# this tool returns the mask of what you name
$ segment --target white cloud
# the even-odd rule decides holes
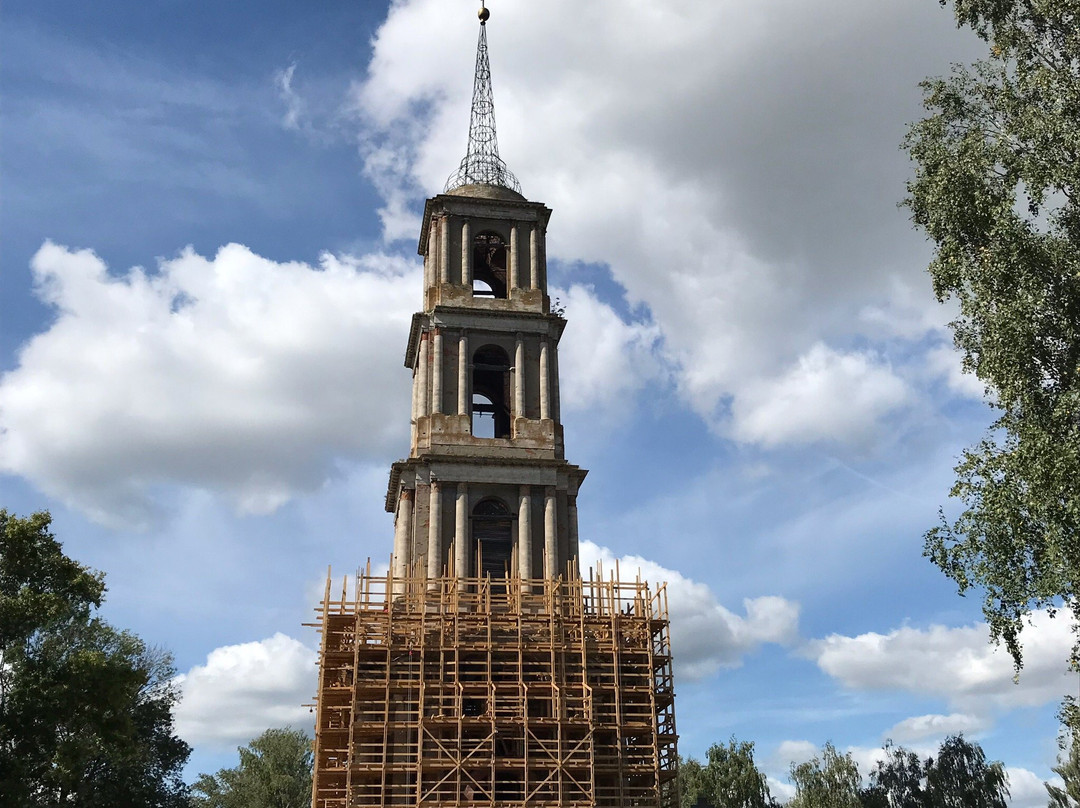
[[[786,804],[796,796],[796,789],[791,783],[780,780],[774,777],[768,776],[767,782],[770,794],[782,804]]]
[[[649,323],[624,322],[612,307],[600,301],[593,290],[579,285],[574,285],[560,295],[568,317],[567,336],[560,343],[559,361],[561,401],[566,408],[581,411],[592,409],[610,414],[633,399],[634,394],[648,381],[657,379],[660,374],[660,361],[655,352],[659,338],[658,329]],[[553,296],[560,294],[558,290],[553,290]]]
[[[959,307],[954,298],[940,304],[934,297],[931,284],[921,275],[914,278],[890,277],[881,300],[866,304],[857,315],[862,323],[883,334],[910,340],[917,340],[928,335],[942,336],[947,333],[948,324],[959,315]]]
[[[848,687],[861,690],[895,690],[940,697],[965,712],[984,716],[990,709],[1040,705],[1059,700],[1075,686],[1075,674],[1069,674],[1067,662],[1074,638],[1067,613],[1060,613],[1053,619],[1043,610],[1034,612],[1022,635],[1025,665],[1018,682],[1014,682],[1012,660],[1004,647],[991,645],[986,624],[955,628],[935,625],[923,630],[904,626],[887,634],[869,633],[853,637],[834,635],[808,643],[807,652],[823,671]]]
[[[204,665],[195,666],[188,673],[176,677],[183,695],[175,711],[177,734],[190,743],[225,748],[244,744],[269,728],[288,726],[301,727],[312,723],[309,709],[301,705],[311,699],[317,683],[317,660],[315,652],[293,638],[279,633],[265,640],[218,648],[210,652]]]
[[[152,273],[136,268],[117,278],[95,254],[46,243],[32,260],[40,298],[58,312],[55,322],[21,349],[18,368],[0,378],[0,469],[26,476],[42,489],[108,523],[145,524],[153,515],[155,486],[177,484],[225,491],[242,512],[270,512],[298,492],[315,489],[331,476],[340,459],[380,456],[406,445],[409,374],[400,364],[409,317],[417,304],[419,273],[412,263],[390,255],[322,256],[319,265],[274,262],[234,243],[209,260],[188,249]],[[559,355],[566,408],[616,410],[659,373],[655,325],[625,321],[589,289],[576,284],[564,293],[574,329]]]
[[[787,771],[792,765],[798,765],[809,761],[820,753],[818,745],[806,740],[785,740],[780,743],[768,760],[768,765],[771,769]]]
[[[928,738],[941,739],[947,736],[963,733],[969,735],[978,733],[988,728],[989,722],[985,717],[958,713],[948,715],[932,714],[910,717],[899,722],[884,734],[885,738],[900,744],[923,740]]]
[[[304,111],[304,102],[292,85],[293,79],[297,65],[295,61],[286,68],[275,73],[275,82],[278,88],[279,96],[285,107],[285,113],[282,119],[282,124],[286,129],[297,130],[301,129],[301,117]]]
[[[606,569],[613,570],[617,559],[623,578],[639,573],[643,580],[656,584],[666,582],[672,634],[672,647],[677,673],[681,680],[705,678],[724,668],[739,667],[744,656],[765,643],[789,645],[798,639],[799,604],[777,596],[766,596],[743,600],[745,616],[737,615],[719,604],[708,586],[639,556],[616,557],[608,548],[584,540],[580,549],[582,568],[596,567],[598,561]]]
[[[789,772],[792,766],[802,764],[816,758],[820,759],[823,751],[823,746],[804,740],[786,740],[781,742],[767,760],[766,765],[769,770],[777,774]],[[884,750],[880,747],[872,748],[853,746],[837,749],[840,754],[849,756],[856,765],[861,777],[865,780],[878,761],[884,760]],[[922,754],[922,749],[916,749],[917,753]],[[794,795],[794,786],[790,795]]]
[[[780,377],[759,380],[749,385],[744,395],[736,399],[733,409],[735,436],[744,441],[773,447],[784,444],[799,444],[825,439],[843,443],[861,443],[871,438],[880,419],[906,402],[911,395],[905,383],[877,357],[864,353],[839,353],[818,342]]]
[[[936,64],[942,69],[966,52],[937,10],[895,0],[873,4],[836,0],[810,6],[790,0],[767,0],[736,12],[728,2],[693,0],[662,12],[644,2],[553,2],[497,8],[489,32],[502,155],[521,178],[527,195],[554,208],[548,247],[553,258],[607,263],[633,305],[647,305],[685,399],[716,427],[740,439],[769,445],[860,439],[881,428],[882,418],[913,399],[897,375],[873,351],[843,352],[822,346],[860,344],[861,336],[900,336],[908,341],[939,326],[924,274],[926,247],[895,205],[910,167],[896,146],[907,124],[919,111],[916,83]],[[354,88],[353,103],[365,124],[363,144],[368,173],[385,197],[386,237],[414,237],[416,196],[437,191],[464,151],[475,25],[444,2],[409,0],[395,4],[377,35],[366,81]],[[844,393],[819,402],[825,410],[781,408],[771,394],[788,395],[815,378],[840,384]]]
[[[973,373],[965,372],[963,368],[961,354],[950,344],[939,344],[928,351],[926,355],[926,362],[929,372],[936,377],[943,378],[949,389],[960,396],[977,400],[984,400],[986,387],[983,382]]]
[[[1010,796],[1008,803],[1011,808],[1046,808],[1048,801],[1048,794],[1043,780],[1034,773],[1027,769],[1015,767],[1006,767]]]
[[[865,783],[868,779],[870,774],[879,762],[885,760],[885,753],[883,747],[865,747],[849,746],[845,751],[857,765],[860,775]],[[920,749],[912,749],[921,757],[925,757]]]
[[[208,260],[189,249],[149,273],[137,267],[121,277],[109,274],[103,261],[88,250],[75,251],[47,242],[31,262],[40,297],[57,312],[52,325],[21,348],[18,367],[0,378],[0,469],[26,477],[41,489],[107,523],[143,524],[154,515],[154,491],[160,485],[178,484],[224,491],[242,511],[269,512],[299,491],[314,490],[330,477],[340,459],[381,457],[407,441],[409,373],[400,365],[409,316],[416,305],[418,274],[411,263],[391,256],[339,257],[323,254],[317,267],[298,262],[277,264],[233,243]]]

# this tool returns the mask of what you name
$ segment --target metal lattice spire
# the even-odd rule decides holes
[[[491,12],[482,4],[479,14],[480,22],[467,153],[456,171],[448,178],[444,191],[449,191],[468,184],[504,186],[520,193],[520,183],[499,156],[495,122],[486,34],[486,22]]]

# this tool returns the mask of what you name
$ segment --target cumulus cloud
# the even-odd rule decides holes
[[[835,634],[809,643],[806,652],[815,660],[820,669],[849,687],[861,690],[896,690],[939,697],[965,712],[984,716],[989,709],[1041,705],[1061,699],[1076,683],[1066,664],[1073,641],[1068,615],[1061,613],[1053,618],[1044,610],[1034,612],[1023,634],[1025,666],[1016,682],[1011,658],[1003,647],[989,644],[989,630],[985,624],[954,628],[937,625],[924,629],[902,627],[886,634],[868,633],[852,637]]]
[[[866,353],[839,353],[818,342],[780,377],[759,380],[749,386],[745,394],[736,399],[733,409],[735,435],[741,440],[769,447],[785,444],[797,444],[829,439],[839,442],[863,442],[870,439],[880,419],[906,402],[909,397],[907,385],[880,359]]]
[[[225,748],[244,744],[268,728],[288,726],[301,727],[311,724],[309,709],[301,705],[310,700],[316,683],[317,654],[297,640],[278,632],[266,640],[222,647],[211,651],[204,665],[198,665],[176,679],[183,695],[175,711],[176,728],[179,736],[190,743]]]
[[[1048,803],[1048,795],[1043,780],[1030,770],[1017,767],[1006,767],[1010,796],[1009,802],[1010,808],[1045,808]]]
[[[273,262],[233,243],[207,259],[188,249],[149,272],[137,267],[121,276],[112,275],[96,254],[46,243],[31,262],[39,297],[57,313],[51,326],[20,348],[18,366],[0,379],[0,469],[26,477],[42,490],[108,523],[143,524],[154,515],[154,492],[160,485],[179,484],[225,492],[243,512],[269,512],[298,492],[313,490],[331,476],[341,459],[382,457],[407,443],[410,377],[400,364],[409,318],[417,302],[419,275],[411,262],[385,255],[322,257],[318,265]]]
[[[657,380],[662,375],[661,362],[657,354],[659,333],[654,324],[624,321],[612,307],[598,299],[594,291],[580,285],[574,285],[560,295],[569,319],[566,337],[560,342],[559,363],[562,403],[568,409],[581,411],[596,409],[608,413],[631,400],[634,394],[647,382]]]
[[[809,761],[820,753],[818,745],[806,740],[786,740],[781,742],[767,760],[766,765],[770,768],[776,770],[787,770],[792,765],[798,765]]]
[[[899,722],[884,734],[886,738],[901,744],[933,738],[942,739],[947,736],[961,733],[970,735],[983,731],[990,725],[986,717],[957,713],[947,715],[933,714],[910,717]]]
[[[796,789],[791,783],[783,781],[771,776],[767,776],[767,783],[769,788],[770,794],[782,804],[790,802],[796,795]]]
[[[953,346],[946,344],[940,344],[927,351],[926,360],[928,371],[935,376],[944,379],[945,383],[950,390],[959,396],[976,400],[983,400],[986,396],[986,385],[973,373],[966,372],[963,367],[960,353]]]
[[[672,633],[672,647],[677,673],[681,680],[700,679],[716,673],[719,669],[739,667],[744,656],[765,643],[791,645],[798,639],[799,605],[782,597],[766,596],[743,600],[745,615],[741,616],[722,606],[708,586],[639,556],[616,556],[608,549],[585,540],[580,546],[582,569],[602,564],[604,568],[613,570],[617,560],[623,577],[640,573],[642,579],[654,584],[666,582]]]
[[[869,302],[859,311],[858,318],[871,332],[911,340],[917,340],[926,336],[941,336],[947,332],[948,324],[959,315],[959,306],[954,298],[941,303],[937,301],[925,276],[919,275],[911,278],[892,276],[881,290],[883,294],[878,300]]]
[[[189,249],[150,272],[137,267],[118,277],[92,252],[45,243],[32,262],[39,297],[57,312],[53,324],[21,348],[18,367],[0,378],[0,469],[25,476],[45,491],[109,524],[142,525],[154,517],[157,487],[172,484],[225,492],[242,512],[269,513],[297,493],[314,490],[335,473],[341,460],[380,458],[407,447],[409,373],[400,365],[409,319],[418,304],[419,272],[412,262],[393,255],[322,256],[318,265],[274,262],[233,243],[207,259]],[[564,295],[573,313],[573,330],[560,355],[567,408],[615,407],[658,372],[655,326],[625,321],[591,290],[575,284]]]
[[[886,333],[908,339],[937,325],[924,276],[925,247],[895,205],[909,169],[897,146],[907,122],[918,114],[917,83],[934,64],[945,68],[965,50],[936,9],[893,0],[875,4],[835,0],[810,6],[790,0],[769,0],[735,12],[727,2],[691,0],[674,10],[638,2],[578,4],[556,0],[498,8],[490,37],[502,153],[522,180],[527,194],[554,208],[549,244],[552,257],[608,264],[632,303],[648,306],[684,399],[715,426],[741,440],[762,443],[863,440],[892,411],[911,402],[904,384],[874,352],[826,348],[882,335],[881,319],[898,324]],[[473,24],[435,0],[397,2],[376,37],[367,79],[353,89],[353,106],[364,121],[364,151],[368,172],[385,196],[386,237],[413,236],[408,196],[435,192],[461,156],[470,88]],[[798,413],[792,426],[769,393],[787,394],[814,374],[840,383],[845,393],[841,408],[816,418]],[[925,290],[898,300],[894,290]],[[837,428],[842,417],[857,429]]]
[[[765,761],[765,768],[778,776],[791,771],[791,767],[803,764],[815,758],[821,758],[823,746],[806,740],[783,740]],[[881,747],[873,748],[848,746],[837,750],[842,755],[848,755],[856,765],[861,776],[865,779],[879,761],[884,760],[884,752]],[[788,786],[791,790],[786,799],[790,799],[794,794],[794,786]],[[923,749],[914,749],[918,754],[923,755]],[[773,791],[774,796],[779,796],[776,791]]]
[[[804,740],[785,740],[780,743],[766,761],[766,767],[774,773],[787,772],[793,767],[822,756],[823,746]],[[847,746],[837,750],[842,755],[848,755],[856,765],[861,776],[865,779],[878,763],[886,758],[882,747],[873,747]],[[911,749],[921,756],[928,755],[935,751],[927,747],[916,747]]]

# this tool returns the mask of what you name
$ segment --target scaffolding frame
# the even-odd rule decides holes
[[[458,578],[451,573],[433,580],[414,568],[403,577],[372,575],[370,563],[334,597],[329,574],[317,624],[321,639],[312,808],[564,806],[568,808],[676,807],[677,741],[666,587],[619,580],[617,570],[605,580],[602,567],[583,578],[572,566],[560,579]]]

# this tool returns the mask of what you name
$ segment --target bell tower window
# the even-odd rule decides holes
[[[489,498],[481,501],[473,508],[471,521],[474,550],[474,557],[479,559],[477,566],[478,577],[489,577],[493,579],[504,579],[508,576],[512,547],[512,516],[508,507],[499,499]]]
[[[474,392],[472,402],[472,436],[479,438],[495,438],[494,411],[494,405],[488,397]]]
[[[474,437],[510,438],[510,363],[506,352],[498,346],[487,345],[477,349],[473,356],[472,396],[472,424]]]
[[[473,239],[473,294],[480,297],[507,298],[507,246],[501,236],[493,232],[481,232]]]

